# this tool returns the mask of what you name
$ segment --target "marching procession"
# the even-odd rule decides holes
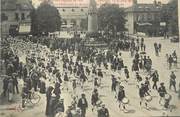
[[[155,43],[150,46],[155,47],[155,59],[161,56],[164,56],[166,60],[165,67],[171,74],[168,76],[169,82],[165,82],[159,73],[160,69],[156,69],[157,64],[154,63],[154,58],[152,53],[148,53],[148,49],[146,39],[138,37],[131,39],[122,39],[115,43],[112,42],[107,48],[101,48],[87,47],[83,45],[79,45],[78,42],[70,42],[69,44],[65,44],[57,49],[52,50],[45,45],[38,43],[34,43],[26,39],[15,37],[16,38],[9,37],[2,40],[1,44],[3,45],[1,49],[2,63],[5,73],[5,74],[0,77],[3,78],[3,87],[2,96],[11,103],[15,102],[14,95],[21,95],[21,109],[24,111],[29,108],[28,103],[30,103],[34,106],[38,106],[39,102],[44,98],[43,104],[45,104],[44,108],[41,108],[45,116],[50,117],[90,117],[89,113],[97,113],[93,116],[102,117],[115,117],[110,110],[111,101],[117,104],[117,108],[112,107],[119,112],[126,114],[132,113],[130,107],[134,102],[132,98],[137,97],[136,102],[140,103],[133,109],[144,109],[148,111],[152,111],[153,106],[160,105],[159,110],[167,117],[173,110],[172,105],[178,104],[173,102],[174,98],[178,98],[180,101],[180,87],[179,80],[176,76],[178,65],[178,55],[174,49],[171,54],[162,55],[162,51],[163,45]],[[111,96],[110,103],[106,103],[104,98]],[[152,101],[156,101],[156,105],[151,105]],[[128,92],[132,90],[131,97]],[[130,63],[126,59],[130,59]],[[69,95],[68,99],[65,95]]]

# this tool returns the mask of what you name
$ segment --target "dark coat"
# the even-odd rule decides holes
[[[98,117],[109,117],[109,112],[107,108],[103,109],[100,109],[98,112]]]
[[[139,94],[140,98],[141,98],[145,97],[146,93],[146,91],[145,87],[141,87],[139,90]]]
[[[47,115],[51,115],[52,113],[51,107],[50,106],[51,104],[50,103],[52,95],[51,91],[53,90],[48,90],[46,93],[47,104],[46,105],[46,110],[45,114]]]
[[[121,101],[122,101],[122,100],[125,96],[125,92],[126,91],[122,90],[118,92],[118,100]]]
[[[85,102],[84,105],[81,97],[78,102],[78,105],[77,105],[80,109],[84,109],[88,107],[88,104],[86,98],[84,98]]]
[[[165,95],[166,93],[167,95],[167,92],[164,86],[161,86],[161,88],[160,86],[158,90],[160,97],[164,97]]]
[[[94,105],[95,105],[98,100],[99,100],[98,93],[93,93],[91,99],[91,104]]]

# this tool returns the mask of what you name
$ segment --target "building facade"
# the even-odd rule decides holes
[[[33,8],[33,7],[30,1],[26,0],[2,0],[1,3],[1,34],[4,35],[15,35],[19,33],[23,33],[30,32],[31,21],[30,14],[30,13]]]
[[[66,29],[72,30],[76,29],[77,30],[82,30],[81,27],[81,23],[82,21],[87,19],[88,13],[87,15],[88,11],[88,7],[57,7],[58,10],[61,16],[62,20],[62,31],[63,29],[66,30],[64,29],[68,30]]]
[[[126,17],[127,20],[126,27],[128,30],[130,34],[134,34],[138,32],[142,32],[150,36],[152,36],[161,35],[158,33],[161,33],[163,26],[161,22],[161,9],[163,5],[159,2],[156,2],[156,1],[152,4],[138,4],[136,0],[132,7],[130,7],[126,9],[127,16]]]
[[[62,30],[78,30],[82,31],[86,30],[87,32],[87,27],[88,26],[81,26],[86,23],[83,22],[86,22],[87,24],[88,13],[88,9],[90,0],[57,0],[41,0],[43,1],[47,1],[58,9],[62,19]],[[118,4],[120,8],[121,7],[128,7],[132,5],[132,0],[95,0],[97,4],[97,8],[99,8],[102,4],[106,3],[113,4]],[[35,1],[36,1],[36,4],[38,0],[32,0]],[[37,4],[36,6],[38,6]]]

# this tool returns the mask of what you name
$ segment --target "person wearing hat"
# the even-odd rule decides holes
[[[46,109],[45,114],[48,116],[52,114],[52,109],[50,105],[52,105],[50,103],[52,95],[52,92],[54,88],[51,86],[49,86],[46,93],[46,99],[47,101],[46,105]]]
[[[76,95],[77,89],[77,82],[75,78],[74,80],[73,78],[72,83],[73,94]]]
[[[88,79],[84,72],[85,71],[82,71],[80,76],[81,88],[84,89],[84,85],[85,83]]]
[[[145,102],[146,109],[149,109],[146,101],[145,100],[145,96],[147,95],[146,92],[145,86],[142,82],[141,85],[141,87],[139,89],[140,103],[140,106],[142,106],[142,103],[144,100]]]
[[[127,67],[128,66],[125,66],[124,73],[126,77],[126,79],[129,79],[129,71]]]
[[[121,108],[121,104],[123,104],[122,101],[125,97],[125,94],[124,87],[122,86],[119,87],[118,98],[119,104],[119,108]],[[123,110],[125,110],[126,109],[124,104],[123,106]]]
[[[109,117],[109,112],[107,108],[106,109],[105,104],[102,104],[102,106],[100,110],[98,110],[98,117]]]
[[[90,71],[87,65],[85,70],[87,75],[90,75]]]
[[[60,96],[61,92],[60,88],[60,84],[61,83],[57,82],[56,81],[55,86],[53,93],[57,96]]]
[[[67,72],[65,72],[64,79],[64,89],[65,87],[68,92],[68,86],[69,78],[67,74]]]
[[[137,82],[138,82],[142,81],[142,77],[140,76],[139,72],[136,72],[136,78]]]
[[[171,89],[172,85],[173,86],[175,93],[176,91],[176,76],[174,72],[172,70],[170,77],[169,85],[169,89]]]
[[[98,73],[97,74],[99,78],[99,85],[101,85],[101,81],[103,77],[103,74],[101,69],[98,69]]]
[[[18,82],[17,78],[17,74],[15,73],[12,74],[13,84],[13,93],[15,93],[15,88],[18,95],[19,93]]]
[[[153,84],[152,89],[156,89],[157,91],[157,83],[159,80],[159,75],[156,69],[155,72],[149,77],[151,78],[152,77]]]
[[[151,95],[149,94],[150,90],[150,84],[148,76],[147,78],[146,76],[145,81],[144,86],[145,84],[145,90],[148,95]]]
[[[5,77],[3,80],[3,94],[5,97],[8,91],[8,85],[9,77]]]
[[[94,79],[94,88],[98,88],[99,86],[99,82],[97,77],[95,78]]]
[[[92,107],[93,105],[92,111],[93,111],[95,106],[98,106],[96,104],[99,99],[99,94],[97,89],[94,89],[93,93],[92,91],[91,101]]]
[[[159,86],[158,91],[160,98],[159,103],[159,105],[164,98],[165,96],[166,93],[167,95],[167,92],[163,82],[161,83],[160,84],[160,88]]]
[[[28,86],[26,82],[25,81],[22,89],[22,96],[21,94],[22,98],[22,108],[25,108],[25,101],[27,97],[28,99],[29,91]]]
[[[81,109],[81,114],[82,112],[81,117],[85,117],[86,113],[86,109],[88,108],[88,103],[86,99],[85,94],[82,94],[80,100],[79,98],[77,106]]]
[[[111,90],[112,92],[117,90],[116,89],[117,80],[113,74],[112,77],[112,81]]]
[[[96,69],[96,68],[97,67],[93,66],[92,72],[95,76],[97,74]]]

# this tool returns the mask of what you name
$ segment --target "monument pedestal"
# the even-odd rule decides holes
[[[89,47],[103,47],[108,45],[103,41],[102,36],[99,32],[98,34],[98,22],[97,13],[97,9],[95,0],[90,0],[89,4],[88,15],[88,31],[85,38],[84,43],[83,41],[84,46]]]

